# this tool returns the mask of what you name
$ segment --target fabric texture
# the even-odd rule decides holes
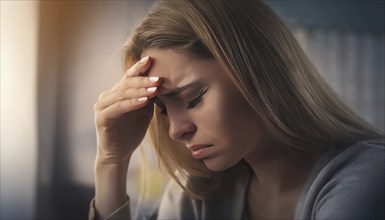
[[[128,197],[127,200],[123,205],[106,217],[106,220],[113,220],[130,219],[131,215],[130,208],[130,201]],[[89,212],[88,219],[93,220],[94,220],[98,219],[95,207],[95,199],[92,199],[90,206]]]
[[[349,147],[342,149],[332,145],[323,153],[314,167],[305,185],[297,205],[294,219],[319,219],[342,220],[385,219],[384,209],[385,205],[385,154],[384,139],[359,142]],[[134,217],[134,219],[224,219],[247,219],[246,198],[250,176],[246,176],[236,181],[230,190],[203,201],[190,199],[176,182],[170,181],[157,209],[152,215],[141,217]],[[110,215],[107,219],[131,219],[129,200]],[[91,202],[89,219],[95,219],[95,210],[93,201]]]

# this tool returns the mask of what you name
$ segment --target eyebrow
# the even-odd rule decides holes
[[[200,80],[195,80],[197,81],[194,81],[183,86],[175,89],[169,92],[163,94],[159,94],[158,96],[162,96],[170,98],[171,97],[173,97],[179,94],[183,91],[189,88],[196,86],[200,84]]]

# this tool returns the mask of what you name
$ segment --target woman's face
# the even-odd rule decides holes
[[[171,50],[159,49],[149,49],[143,52],[142,57],[151,56],[154,62],[148,76],[158,76],[162,78],[162,83],[159,88],[159,93],[156,99],[157,104],[167,116],[169,121],[169,135],[173,140],[183,142],[186,147],[190,149],[193,157],[202,160],[210,170],[217,171],[226,169],[234,165],[242,159],[250,156],[261,144],[266,136],[265,131],[260,119],[233,84],[225,75],[224,69],[213,59],[201,59],[182,53],[177,53]]]

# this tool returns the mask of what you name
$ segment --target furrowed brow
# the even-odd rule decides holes
[[[179,94],[183,91],[187,89],[198,85],[200,83],[198,80],[183,86],[175,89],[171,91],[167,92],[163,94],[159,94],[158,96],[161,96],[170,98],[175,96]]]

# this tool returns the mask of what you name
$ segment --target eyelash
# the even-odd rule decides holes
[[[204,88],[206,89],[201,90],[197,97],[196,97],[192,100],[187,103],[187,107],[185,108],[190,109],[191,109],[195,107],[195,106],[201,102],[203,95],[207,92],[208,88]],[[167,115],[167,110],[164,106],[161,110],[160,114]]]
[[[207,89],[206,87],[205,89],[201,90],[197,97],[196,97],[192,100],[189,102],[188,101],[187,109],[191,109],[195,107],[198,103],[199,104],[202,99],[202,96],[206,93]]]

